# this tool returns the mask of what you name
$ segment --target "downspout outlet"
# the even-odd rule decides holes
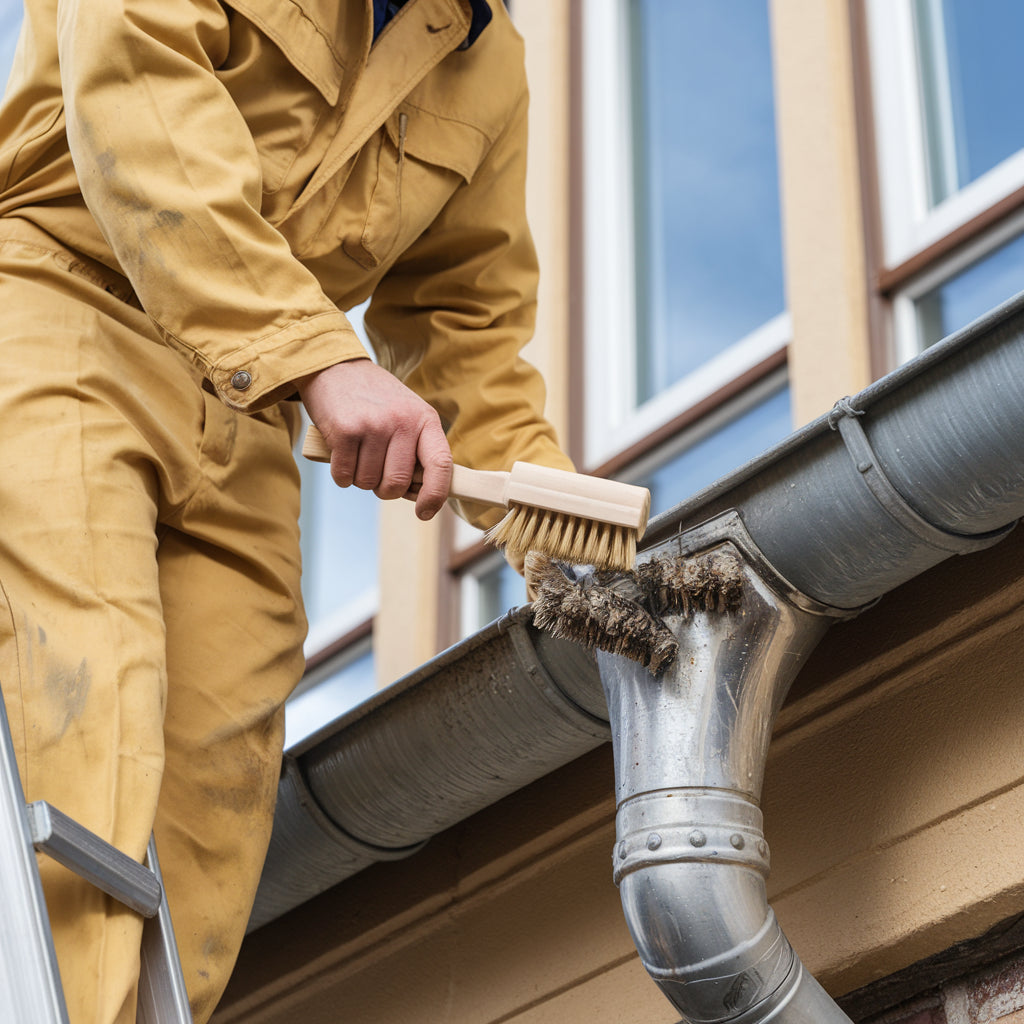
[[[768,1020],[788,1024],[849,1024],[849,1020],[807,972],[787,941],[766,899],[770,860],[759,803],[767,753],[775,717],[797,672],[834,619],[851,615],[814,602],[794,590],[762,557],[735,512],[729,512],[644,554],[643,559],[681,559],[710,555],[735,561],[741,580],[741,596],[731,609],[695,607],[659,617],[679,643],[675,660],[659,677],[623,655],[598,651],[598,663],[610,714],[616,773],[617,819],[613,866],[628,926],[645,967],[686,1021],[696,1024],[752,1024]]]

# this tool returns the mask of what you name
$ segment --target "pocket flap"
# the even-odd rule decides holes
[[[491,141],[482,130],[465,122],[453,120],[407,103],[401,103],[386,123],[386,130],[395,146],[399,146],[399,122],[402,114],[407,115],[404,149],[406,154],[424,162],[454,170],[468,183],[472,178],[489,148]]]

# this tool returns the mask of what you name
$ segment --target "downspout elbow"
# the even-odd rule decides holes
[[[739,794],[709,789],[670,789],[633,798],[619,807],[615,871],[626,921],[645,968],[687,1022],[694,1024],[745,1024],[770,1020],[790,1024],[837,1024],[849,1021],[800,963],[767,902],[768,848],[761,830],[761,812],[752,801]]]

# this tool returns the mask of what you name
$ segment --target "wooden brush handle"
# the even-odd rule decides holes
[[[475,501],[485,504],[507,507],[506,495],[510,474],[506,472],[474,470],[455,464],[448,496],[460,499]],[[310,425],[307,429],[302,449],[303,456],[313,461],[330,462],[331,451],[315,426]],[[418,468],[413,485],[404,497],[415,498],[423,472]]]
[[[523,462],[516,462],[510,472],[472,470],[458,465],[454,466],[449,495],[453,497],[508,508],[510,503],[551,511],[562,515],[625,527],[637,531],[637,537],[642,536],[649,515],[650,495],[646,488]],[[330,462],[330,451],[315,426],[309,426],[303,447],[303,455],[315,461]]]

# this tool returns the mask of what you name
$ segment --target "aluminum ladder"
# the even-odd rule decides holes
[[[149,842],[146,866],[141,865],[43,801],[26,804],[17,766],[6,709],[0,692],[0,1021],[22,1024],[69,1024],[35,853],[36,849],[44,852],[146,918],[143,930],[137,1018],[138,1024],[193,1024],[153,839]]]

